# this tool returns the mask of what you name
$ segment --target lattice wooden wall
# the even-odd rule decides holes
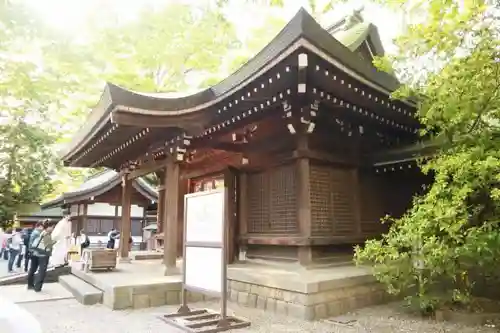
[[[297,200],[296,195],[297,181],[295,165],[282,166],[266,171],[248,175],[248,198],[249,202],[248,225],[248,232],[256,234],[293,234],[298,232],[297,217]]]
[[[331,166],[319,165],[311,163],[310,170],[311,219],[313,236],[350,235],[354,236],[357,229],[356,223],[355,200],[355,188],[354,179],[352,170],[335,168]]]

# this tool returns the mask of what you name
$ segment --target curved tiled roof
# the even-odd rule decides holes
[[[303,47],[323,57],[327,57],[330,62],[344,72],[376,90],[388,95],[400,86],[396,78],[389,74],[378,71],[369,63],[359,57],[354,57],[351,50],[340,42],[318,24],[305,9],[301,9],[267,46],[235,72],[224,80],[213,86],[188,96],[170,97],[133,92],[107,82],[99,104],[95,107],[85,125],[74,138],[62,155],[64,161],[69,160],[95,137],[103,127],[113,121],[114,112],[142,114],[164,117],[179,117],[196,114],[197,112],[206,111],[209,107],[222,100],[234,92],[249,84],[272,67],[274,63],[286,57],[299,47]]]
[[[35,222],[41,219],[46,219],[44,218],[53,219],[59,219],[63,217],[63,209],[60,207],[52,207],[50,208],[40,209],[40,210],[30,214],[19,214],[17,217],[18,220],[22,222]]]
[[[76,189],[64,193],[58,197],[52,200],[42,204],[42,209],[59,206],[74,201],[79,201],[83,197],[94,197],[104,193],[121,184],[122,179],[119,173],[113,170],[107,170],[90,177]],[[158,194],[155,188],[142,178],[137,178],[132,181],[132,186],[140,193],[149,200],[154,201],[158,201]]]

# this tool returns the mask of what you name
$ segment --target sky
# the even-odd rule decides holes
[[[198,2],[204,0],[42,0],[26,0],[48,23],[66,32],[78,35],[83,26],[86,16],[98,10],[104,6],[110,7],[124,20],[133,19],[138,11],[144,6],[151,5],[160,5],[173,1],[192,2]],[[328,15],[324,16],[321,23],[326,27],[343,16],[362,6],[364,7],[363,15],[366,20],[378,26],[383,44],[388,54],[395,49],[392,40],[401,31],[402,21],[397,15],[367,0],[352,0],[345,4],[338,4]],[[261,25],[266,16],[258,6],[249,4],[249,0],[230,0],[226,12],[235,25],[239,34],[244,36],[246,32]],[[308,0],[286,0],[283,8],[273,10],[272,15],[280,16],[286,21],[290,20],[297,11],[302,7],[308,8]],[[322,7],[329,0],[317,0],[318,7]]]

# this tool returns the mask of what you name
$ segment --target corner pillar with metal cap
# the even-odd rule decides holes
[[[297,189],[296,193],[297,199],[297,221],[299,232],[302,238],[306,240],[305,244],[301,244],[298,249],[298,261],[303,266],[307,266],[311,264],[313,260],[312,255],[312,248],[309,242],[311,237],[312,225],[310,184],[310,159],[307,157],[309,149],[309,135],[312,134],[315,128],[315,121],[319,108],[319,101],[310,102],[308,93],[307,78],[308,56],[304,53],[298,54],[298,68],[297,99],[293,101],[294,104],[284,103],[283,108],[288,129],[290,133],[295,136],[296,145],[294,155],[296,161]]]

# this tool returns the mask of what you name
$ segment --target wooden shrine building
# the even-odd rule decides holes
[[[129,207],[134,181],[145,174],[156,172],[162,181],[159,193],[159,223],[166,240],[164,256],[167,273],[176,271],[176,259],[181,252],[184,194],[224,186],[229,190],[227,199],[230,247],[229,260],[233,261],[242,253],[248,258],[291,261],[306,266],[316,263],[325,263],[338,254],[352,251],[352,245],[381,234],[387,227],[379,222],[385,214],[400,215],[407,209],[414,194],[425,180],[415,165],[415,144],[418,139],[419,124],[415,117],[415,104],[410,101],[394,100],[389,96],[400,85],[393,76],[377,71],[372,64],[372,57],[383,52],[376,28],[363,22],[358,15],[325,31],[305,10],[301,10],[262,51],[222,82],[190,96],[171,98],[130,91],[108,83],[100,100],[82,129],[74,138],[63,156],[64,165],[78,167],[105,167],[120,173],[122,188],[121,207]],[[121,230],[127,230],[131,210],[123,208]],[[127,248],[122,248],[121,257],[128,257]]]
[[[92,240],[98,239],[106,245],[108,232],[113,228],[121,230],[122,200],[121,174],[112,170],[107,170],[87,178],[78,188],[64,193],[58,197],[42,204],[42,211],[51,211],[57,209],[71,215],[72,230],[77,236],[82,228]],[[129,233],[136,239],[142,239],[142,231],[146,218],[146,212],[158,199],[156,189],[144,179],[140,177],[131,182],[130,209],[130,226]]]

